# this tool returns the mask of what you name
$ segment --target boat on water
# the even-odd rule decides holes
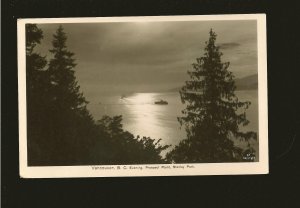
[[[168,102],[163,100],[159,100],[161,101],[155,101],[154,104],[161,105],[168,105]]]

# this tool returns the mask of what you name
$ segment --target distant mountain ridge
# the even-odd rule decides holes
[[[237,88],[236,90],[238,91],[247,90],[257,90],[258,88],[258,74],[253,74],[255,75],[251,75],[241,78],[235,79],[235,83]],[[180,90],[181,88],[182,87],[179,87],[175,88],[168,90],[170,92],[176,92]]]
[[[252,75],[237,79],[235,79],[235,83],[237,87],[237,90],[257,90],[258,88],[258,74],[253,74],[255,75]]]

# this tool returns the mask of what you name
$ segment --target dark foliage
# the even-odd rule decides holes
[[[101,162],[109,164],[153,164],[164,163],[167,161],[161,157],[161,152],[169,147],[169,145],[160,145],[160,139],[156,141],[150,137],[146,137],[140,138],[139,135],[136,139],[132,134],[127,131],[123,130],[121,122],[122,120],[122,116],[118,116],[112,117],[105,116],[97,122],[98,127],[102,130],[108,139],[105,144],[102,143],[95,146],[94,151],[95,159],[102,158],[106,158],[106,160]],[[106,147],[105,148],[101,148],[101,145]],[[100,148],[102,151],[99,151]]]
[[[42,32],[35,24],[27,24],[26,29],[27,93],[27,101],[28,133],[27,137],[28,145],[28,164],[31,166],[40,165],[76,165],[99,164],[120,164],[163,163],[165,162],[160,153],[168,147],[159,145],[160,140],[156,141],[150,138],[136,138],[131,134],[122,129],[122,117],[118,116],[111,118],[106,116],[96,123],[90,114],[87,109],[87,102],[80,90],[80,88],[76,80],[74,68],[76,66],[73,52],[68,51],[66,44],[67,37],[60,25],[53,37],[52,43],[53,47],[50,51],[53,57],[49,62],[48,68],[45,69],[47,63],[45,58],[34,52],[34,47],[39,44],[42,38]]]
[[[236,88],[232,72],[228,71],[229,62],[222,63],[221,58],[222,54],[219,50],[215,43],[217,35],[211,30],[209,40],[206,44],[204,56],[197,59],[197,62],[193,64],[193,70],[188,72],[191,79],[187,81],[180,91],[181,101],[187,105],[183,112],[183,116],[178,119],[181,125],[185,127],[187,134],[187,139],[181,141],[179,145],[174,148],[171,152],[167,154],[167,158],[173,162],[185,163],[194,162],[227,162],[242,161],[246,154],[253,154],[254,150],[249,148],[246,152],[235,145],[233,139],[237,139],[248,142],[251,139],[256,139],[256,133],[252,132],[242,132],[238,129],[240,125],[246,126],[249,122],[246,118],[246,110],[249,106],[251,102],[240,102],[235,94]]]
[[[47,115],[39,112],[46,112],[47,100],[45,96],[49,87],[49,81],[45,70],[44,69],[47,63],[46,59],[39,54],[34,52],[33,50],[36,45],[40,43],[41,39],[43,38],[42,31],[35,25],[31,24],[27,24],[26,27],[26,76],[27,80],[26,84],[27,100],[27,131],[28,143],[28,163],[31,164],[37,162],[37,158],[41,158],[41,139],[44,134],[44,130],[45,130],[41,124],[47,119]]]

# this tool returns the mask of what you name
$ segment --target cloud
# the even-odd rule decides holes
[[[62,24],[68,37],[67,43],[68,49],[75,53],[76,61],[78,65],[75,69],[77,78],[83,90],[92,96],[96,96],[97,92],[113,89],[117,91],[121,89],[132,91],[136,89],[148,91],[176,87],[187,79],[186,71],[191,69],[191,65],[197,58],[202,56],[204,52],[205,42],[209,37],[209,31],[211,27],[217,34],[217,44],[220,45],[223,53],[223,61],[231,61],[230,69],[238,77],[245,76],[251,74],[257,73],[257,52],[256,21],[244,20],[246,21],[214,21],[164,22],[159,22],[137,23],[133,22],[123,23],[82,23]],[[38,49],[41,53],[45,55],[51,47],[52,36],[59,24],[43,24],[38,26],[44,31],[44,39]]]

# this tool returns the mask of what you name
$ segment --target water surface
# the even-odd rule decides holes
[[[186,133],[183,127],[181,129],[177,117],[182,116],[181,112],[184,108],[184,106],[181,102],[180,97],[178,92],[170,92],[166,93],[135,93],[123,96],[119,95],[99,95],[98,100],[90,103],[88,107],[95,119],[101,119],[102,116],[107,115],[111,116],[122,115],[123,117],[123,128],[136,136],[148,136],[154,139],[162,139],[161,143],[174,145],[178,144],[180,140],[186,138]],[[247,117],[250,121],[249,125],[245,127],[240,127],[244,131],[253,131],[258,132],[258,107],[257,91],[241,91],[235,92],[241,101],[251,101],[251,106],[246,112]],[[154,102],[161,99],[167,101],[169,105],[160,105],[154,104]],[[251,142],[254,147],[258,153],[258,142]],[[246,147],[245,143],[239,142],[236,144],[242,147]]]

